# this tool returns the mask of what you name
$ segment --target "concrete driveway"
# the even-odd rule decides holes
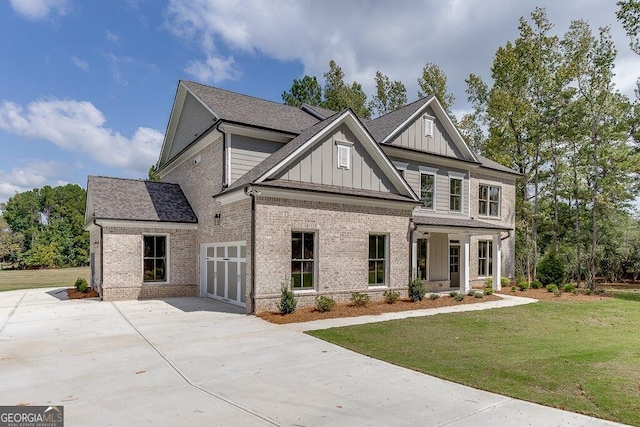
[[[209,299],[188,298],[110,303],[98,301],[64,301],[58,289],[0,292],[0,405],[64,405],[67,426],[215,425],[236,426],[272,425],[295,426],[363,425],[460,426],[598,426],[615,424],[462,386],[372,359],[310,337],[290,327],[272,325],[252,316],[240,314],[234,308]]]

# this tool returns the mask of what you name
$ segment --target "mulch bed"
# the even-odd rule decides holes
[[[69,299],[79,299],[90,298],[99,297],[99,293],[94,290],[90,288],[88,289],[86,293],[82,293],[78,291],[74,288],[69,288],[66,290]]]
[[[393,304],[387,304],[384,300],[378,301],[372,301],[363,307],[356,306],[350,303],[336,303],[334,307],[329,311],[324,313],[317,311],[314,307],[300,308],[290,314],[284,315],[277,312],[262,312],[257,314],[258,317],[275,324],[283,324],[344,317],[353,317],[411,310],[443,307],[457,305],[470,304],[501,300],[500,297],[493,295],[486,295],[482,298],[477,298],[465,295],[463,300],[458,302],[448,295],[442,297],[436,300],[430,300],[427,295],[422,301],[412,302],[408,299],[403,299],[399,300]]]
[[[551,292],[548,292],[545,288],[537,289],[530,289],[523,291],[518,290],[513,292],[508,288],[504,288],[498,293],[506,295],[534,298],[539,300],[563,302],[568,301],[598,301],[610,298],[611,296],[607,294],[599,295],[592,294],[588,295],[584,295],[584,289],[580,289],[578,294],[574,294],[569,292],[563,292],[558,296]]]

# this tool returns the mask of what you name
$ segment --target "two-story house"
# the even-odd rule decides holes
[[[426,282],[430,291],[457,289],[464,293],[474,284],[493,278],[493,287],[499,289],[501,276],[514,277],[515,171],[472,153],[436,97],[425,98],[373,120],[358,119],[351,110],[336,112],[312,106],[292,107],[187,81],[180,81],[157,165],[160,182],[89,176],[86,223],[91,235],[92,286],[107,300],[178,296],[207,296],[245,307],[249,313],[273,309],[283,285],[292,287],[301,305],[311,305],[318,294],[345,301],[356,290],[380,298],[386,289],[406,294],[410,280],[415,276]]]

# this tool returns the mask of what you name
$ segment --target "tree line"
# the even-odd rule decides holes
[[[522,17],[518,23],[519,37],[496,50],[491,70],[491,82],[487,83],[480,76],[472,74],[466,79],[468,99],[473,111],[457,120],[450,112],[455,97],[448,92],[446,74],[436,64],[427,63],[418,82],[418,97],[435,95],[456,122],[467,142],[474,151],[518,171],[521,175],[517,182],[516,211],[516,274],[531,281],[536,277],[538,264],[545,259],[559,260],[569,279],[593,287],[598,276],[614,281],[626,275],[636,280],[640,274],[640,223],[632,204],[640,192],[640,86],[634,100],[616,89],[613,79],[617,52],[608,27],[593,30],[585,20],[574,20],[562,38],[555,34],[543,8],[536,8],[528,18]],[[322,88],[315,77],[306,76],[293,82],[291,89],[281,95],[285,104],[296,106],[305,103],[339,111],[349,107],[362,118],[385,114],[407,104],[406,87],[378,71],[375,76],[376,92],[368,103],[360,83],[344,83],[344,74],[335,61],[331,61]],[[636,0],[619,1],[617,16],[630,38],[632,50],[640,55],[640,2]]]
[[[14,268],[68,267],[87,265],[89,256],[89,234],[83,230],[86,195],[86,190],[75,184],[54,187],[48,186],[16,194],[5,203],[0,205],[2,212],[0,219],[0,261]]]

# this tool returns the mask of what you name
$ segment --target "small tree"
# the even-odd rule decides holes
[[[283,282],[281,289],[281,298],[279,303],[277,303],[277,307],[281,314],[289,314],[294,312],[297,305],[297,301],[295,295],[286,282]]]
[[[563,284],[566,278],[565,266],[555,250],[551,250],[539,261],[537,272],[537,278],[543,285],[554,284]]]

